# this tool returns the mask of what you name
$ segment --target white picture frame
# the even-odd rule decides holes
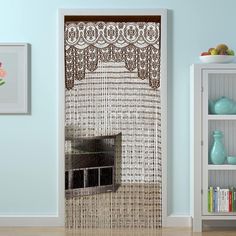
[[[25,43],[0,43],[0,114],[25,114],[29,113],[29,103],[28,99],[29,95],[29,62],[29,44]]]

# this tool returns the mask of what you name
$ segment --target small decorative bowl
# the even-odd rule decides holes
[[[232,165],[236,165],[236,156],[228,156],[227,159],[227,163]]]
[[[236,57],[235,56],[227,55],[208,55],[204,56],[200,56],[199,58],[201,62],[206,63],[229,63],[234,61]]]

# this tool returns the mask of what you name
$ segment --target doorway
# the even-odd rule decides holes
[[[115,135],[121,132],[121,158],[116,159],[115,179],[113,183],[117,183],[118,188],[114,188],[112,192],[87,194],[82,195],[73,193],[70,197],[66,198],[65,219],[67,228],[86,228],[90,227],[117,228],[125,227],[132,228],[146,227],[153,228],[160,227],[166,199],[162,199],[163,195],[163,179],[165,182],[165,175],[162,168],[166,161],[161,157],[166,156],[165,141],[165,135],[162,130],[166,127],[166,123],[162,121],[166,114],[166,109],[161,109],[166,102],[166,79],[163,72],[166,63],[161,64],[162,53],[161,48],[165,45],[165,41],[159,40],[156,51],[155,45],[146,43],[145,47],[137,46],[133,43],[118,47],[114,43],[106,45],[102,48],[90,42],[89,49],[84,50],[79,34],[83,29],[92,41],[96,33],[96,28],[100,30],[100,35],[104,34],[110,30],[109,36],[111,40],[114,35],[118,31],[125,36],[127,29],[134,38],[136,33],[148,32],[149,37],[155,37],[155,32],[159,34],[160,40],[165,31],[161,31],[161,16],[152,16],[149,11],[150,16],[118,16],[117,12],[112,16],[86,16],[80,13],[66,16],[62,20],[65,27],[63,46],[65,50],[63,57],[65,61],[63,72],[64,93],[63,121],[60,127],[72,127],[73,133],[73,138],[95,138],[99,136]],[[74,161],[65,158],[64,151],[75,152],[77,148],[66,141],[64,141],[68,131],[64,132],[63,163],[71,165],[74,170]],[[80,167],[76,179],[84,182],[84,175],[79,174]],[[67,176],[67,180],[74,177],[64,171],[64,177]],[[150,66],[155,65],[152,74],[150,77]],[[74,186],[67,184],[67,190]],[[152,61],[148,64],[151,52]],[[158,31],[149,31],[150,27]],[[85,56],[88,62],[83,61]],[[94,175],[99,176],[96,170]],[[149,45],[154,45],[153,50]],[[119,21],[120,17],[124,21]],[[75,188],[75,192],[80,188]],[[157,62],[152,64],[153,60]]]

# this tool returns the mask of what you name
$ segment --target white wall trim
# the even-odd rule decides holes
[[[187,215],[170,215],[165,218],[165,223],[163,220],[163,227],[192,227],[192,217]]]
[[[0,227],[60,227],[65,223],[60,221],[60,217],[55,215],[26,215],[28,216],[22,215],[3,215],[1,216],[0,217]]]
[[[42,216],[34,215],[21,216],[17,215],[11,215],[7,216],[0,216],[0,227],[63,227],[64,223],[64,219],[58,216],[40,215]],[[165,218],[165,223],[163,220],[163,227],[191,227],[192,225],[192,220],[191,216],[179,215],[170,215]],[[234,225],[235,227],[235,222]]]
[[[59,77],[58,86],[58,136],[57,134],[58,140],[58,212],[60,220],[61,223],[62,221],[62,226],[66,225],[65,224],[65,192],[64,188],[65,184],[65,180],[64,176],[65,170],[64,156],[65,150],[65,132],[64,128],[65,122],[65,81],[64,76],[65,72],[64,67],[64,50],[62,50],[64,47],[64,19],[65,13],[61,10],[59,10],[58,15],[58,71],[58,79]]]
[[[168,134],[167,119],[168,115],[167,110],[168,110],[167,105],[168,104],[167,97],[167,77],[168,79],[167,72],[167,9],[163,9],[157,12],[159,13],[157,14],[161,15],[161,66],[160,70],[161,76],[161,125],[162,153],[162,226],[165,227],[165,223],[167,219],[168,213],[168,180],[167,175],[168,171],[167,165],[168,161],[167,146]]]

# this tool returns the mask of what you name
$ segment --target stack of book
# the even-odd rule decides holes
[[[208,192],[208,212],[212,213],[213,212],[236,212],[236,188],[232,187],[231,188],[209,187]]]

